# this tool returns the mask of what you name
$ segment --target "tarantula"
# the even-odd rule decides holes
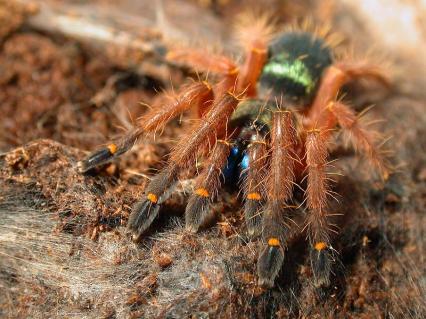
[[[292,199],[294,187],[306,179],[305,198],[307,213],[305,225],[308,230],[311,263],[315,286],[328,285],[333,254],[330,242],[329,197],[333,197],[328,176],[328,161],[329,145],[337,127],[348,132],[353,146],[365,155],[371,165],[385,180],[388,176],[389,169],[377,143],[376,133],[367,129],[355,112],[338,98],[339,90],[348,82],[361,77],[367,77],[388,85],[388,79],[377,66],[351,59],[335,59],[333,33],[306,28],[292,29],[278,33],[265,17],[260,17],[239,28],[239,39],[245,50],[245,58],[241,67],[225,55],[208,53],[201,49],[174,49],[168,55],[169,60],[191,66],[196,71],[214,74],[212,83],[200,80],[184,86],[173,102],[151,110],[139,121],[138,126],[119,141],[97,151],[78,164],[80,172],[85,172],[118,156],[130,149],[141,135],[163,128],[167,122],[190,109],[196,109],[198,114],[197,124],[188,134],[180,138],[169,158],[167,164],[149,183],[142,198],[134,207],[128,222],[128,229],[132,232],[134,240],[139,240],[159,214],[160,207],[170,195],[182,170],[194,165],[200,158],[204,158],[203,167],[195,179],[195,186],[186,207],[185,220],[187,229],[196,233],[209,214],[210,206],[226,177],[239,169],[244,201],[244,213],[248,234],[253,237],[261,235],[264,247],[259,256],[257,268],[260,285],[272,287],[283,262],[287,243],[300,229],[290,221],[294,207]]]

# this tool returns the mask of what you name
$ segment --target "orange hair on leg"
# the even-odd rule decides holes
[[[329,105],[329,110],[336,118],[339,124],[347,134],[350,141],[356,150],[361,152],[365,155],[372,167],[378,171],[382,179],[386,180],[389,175],[390,168],[384,156],[376,146],[376,142],[378,133],[367,129],[360,119],[350,107],[340,102],[336,102]]]
[[[233,91],[236,84],[239,73],[239,68],[232,59],[222,54],[215,54],[203,49],[194,48],[190,49],[176,49],[168,53],[167,59],[173,62],[184,64],[198,71],[206,73],[212,73],[220,76],[220,80],[215,86],[215,95],[219,97],[227,91],[229,90]]]
[[[271,15],[264,13],[256,14],[253,12],[249,12],[239,16],[237,19],[236,28],[235,32],[237,40],[246,51],[245,60],[241,69],[237,87],[239,92],[245,91],[247,96],[251,97],[256,96],[256,84],[267,58],[268,44],[272,38],[276,31],[276,27]]]
[[[328,153],[326,141],[328,136],[320,130],[313,129],[307,132],[305,145],[306,149],[306,161],[308,173],[306,196],[309,210],[308,221],[309,237],[311,246],[311,263],[314,276],[314,282],[316,286],[328,285],[331,265],[331,259],[330,252],[327,248],[331,247],[329,237],[330,228],[327,217],[329,186],[327,178],[327,157]]]
[[[330,103],[335,101],[339,91],[348,82],[358,78],[371,78],[389,87],[389,80],[383,73],[379,67],[362,62],[340,62],[328,67],[322,77],[321,82],[315,99],[306,115],[305,125],[309,130],[315,127],[327,130],[334,127],[336,123],[334,122],[329,123],[330,119],[329,112],[327,111],[327,107]]]

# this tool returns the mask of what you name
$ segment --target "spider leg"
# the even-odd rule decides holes
[[[108,162],[124,153],[130,149],[141,135],[148,132],[154,132],[163,127],[169,121],[190,108],[194,106],[200,110],[211,104],[213,100],[213,90],[207,82],[196,82],[184,88],[182,92],[173,102],[160,107],[153,108],[138,121],[138,127],[134,129],[127,134],[116,143],[111,143],[106,147],[97,150],[91,154],[85,159],[77,164],[79,172],[83,173],[97,166]]]
[[[268,180],[268,201],[266,210],[264,213],[262,235],[266,244],[259,257],[257,268],[259,277],[259,284],[268,287],[272,287],[284,260],[284,250],[288,241],[296,231],[294,225],[290,225],[292,210],[287,203],[291,199],[295,177],[294,171],[295,165],[295,149],[297,142],[297,137],[292,114],[288,111],[282,111],[280,110],[273,113],[273,123],[271,135],[271,159],[270,174]]]
[[[154,132],[161,129],[171,120],[189,109],[194,107],[198,111],[198,115],[204,110],[212,105],[214,97],[212,87],[205,81],[200,82],[195,82],[185,86],[181,90],[182,93],[171,103],[163,106],[154,108],[141,117],[138,121],[140,125],[145,132]]]
[[[327,218],[327,213],[329,186],[327,180],[327,159],[328,153],[326,141],[327,141],[327,136],[323,131],[314,129],[307,132],[305,145],[306,151],[306,162],[308,171],[306,196],[307,200],[307,205],[309,209],[308,224],[310,242],[312,246],[311,253],[311,264],[314,276],[314,284],[318,287],[323,285],[328,286],[330,282],[329,277],[331,266],[331,255],[329,235],[329,228]]]
[[[352,80],[361,77],[369,77],[389,87],[389,81],[379,68],[362,62],[347,63],[343,62],[331,66],[325,71],[315,99],[304,120],[304,126],[307,132],[305,141],[306,161],[308,176],[306,195],[307,203],[310,213],[308,218],[309,238],[312,246],[311,253],[311,261],[314,277],[315,286],[329,285],[330,281],[329,277],[331,268],[332,256],[329,236],[330,228],[327,217],[329,187],[327,176],[327,143],[334,128],[338,124],[352,135],[352,140],[355,146],[367,154],[370,161],[381,173],[383,177],[387,178],[388,174],[385,162],[373,144],[373,134],[365,129],[358,120],[354,112],[340,102],[334,102],[341,87]]]
[[[200,175],[198,175],[195,181],[195,189],[188,202],[185,213],[186,228],[193,232],[198,232],[199,227],[203,225],[207,218],[209,213],[210,204],[220,187],[221,183],[220,179],[223,167],[226,165],[227,160],[230,150],[230,144],[224,140],[217,140],[216,144],[203,170]]]
[[[198,127],[191,133],[181,139],[171,154],[168,164],[165,169],[155,176],[148,185],[142,200],[137,203],[129,218],[128,228],[133,234],[134,240],[138,240],[149,227],[159,212],[160,205],[167,199],[170,193],[169,191],[176,182],[178,178],[178,171],[182,168],[186,167],[195,162],[197,154],[200,150],[205,151],[209,144],[210,139],[216,136],[222,130],[240,101],[232,94],[228,92],[218,99],[204,117],[200,121]]]
[[[244,64],[242,65],[238,80],[238,92],[245,92],[248,97],[256,97],[256,85],[268,56],[268,43],[275,32],[275,26],[271,18],[268,14],[255,15],[249,12],[244,15],[240,16],[240,22],[237,26],[236,34],[238,41],[245,50],[246,51]]]
[[[212,72],[211,73],[219,75],[222,79],[217,85],[215,89],[216,96],[220,96],[229,90],[235,87],[239,72],[239,68],[232,59],[229,58],[224,55],[216,54],[212,54],[212,53],[202,49],[191,49],[175,49],[167,54],[167,59],[174,62],[185,64],[198,71],[206,73]]]
[[[134,241],[138,241],[143,233],[146,232],[149,227],[158,215],[161,205],[168,199],[172,192],[175,184],[178,178],[179,167],[174,163],[170,164],[152,179],[148,185],[141,200],[137,202],[133,208],[128,221],[127,228],[132,232]]]
[[[256,90],[256,84],[261,73],[267,58],[267,51],[266,47],[260,46],[250,48],[252,49],[247,53],[246,59],[242,67],[241,74],[239,78],[237,86],[239,92],[245,91],[246,95],[249,97],[255,97],[257,93]]]
[[[376,169],[385,181],[389,175],[389,168],[385,158],[384,158],[375,144],[375,140],[377,139],[377,132],[369,130],[364,126],[361,120],[351,108],[340,102],[336,102],[332,104],[330,102],[328,109],[335,117],[339,125],[348,133],[349,138],[355,149],[360,151],[365,154],[371,166]]]
[[[250,237],[256,237],[261,233],[262,210],[264,206],[266,197],[266,188],[265,181],[267,174],[267,146],[264,138],[257,134],[254,140],[251,141],[247,148],[248,161],[249,163],[243,182],[243,188],[245,193],[244,212],[248,233]]]
[[[309,109],[308,114],[306,114],[305,125],[308,129],[317,128],[333,128],[335,123],[331,122],[329,114],[326,110],[329,103],[334,103],[338,93],[342,86],[355,79],[363,77],[371,78],[387,86],[390,86],[390,81],[377,66],[367,64],[362,62],[356,63],[357,62],[349,63],[342,62],[330,66],[322,77],[318,92],[314,100],[312,105]]]

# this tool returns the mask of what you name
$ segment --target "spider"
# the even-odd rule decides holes
[[[307,230],[313,279],[316,287],[329,285],[333,253],[331,234],[334,230],[330,222],[329,201],[333,196],[328,175],[330,163],[328,159],[330,142],[338,129],[345,131],[355,149],[364,154],[372,168],[385,180],[390,172],[386,159],[377,142],[377,132],[368,129],[354,111],[337,97],[343,85],[359,78],[370,78],[388,86],[389,81],[380,68],[367,62],[335,57],[335,36],[332,32],[306,27],[292,28],[279,32],[265,15],[239,25],[237,34],[245,53],[241,66],[223,54],[212,54],[198,48],[176,48],[167,55],[170,60],[190,66],[199,72],[213,74],[211,82],[199,80],[183,86],[172,102],[150,110],[140,120],[138,126],[117,142],[100,149],[78,163],[79,171],[83,173],[128,151],[140,136],[162,129],[172,119],[190,109],[195,109],[198,118],[194,127],[181,137],[172,151],[166,165],[149,183],[141,200],[136,203],[129,218],[128,228],[136,241],[141,239],[158,215],[162,204],[168,199],[179,178],[180,172],[194,165],[200,158],[204,159],[202,169],[195,176],[195,186],[186,206],[185,215],[186,229],[196,233],[206,220],[225,177],[236,176],[245,199],[243,208],[248,236],[261,238],[263,245],[257,264],[258,281],[261,286],[272,287],[283,263],[285,251],[289,241],[300,229],[292,219],[294,207],[294,187],[304,184],[304,203],[307,213],[303,224]]]

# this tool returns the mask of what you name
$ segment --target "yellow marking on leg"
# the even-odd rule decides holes
[[[199,188],[195,190],[195,194],[196,194],[202,197],[209,197],[209,193],[207,189],[203,188]]]
[[[257,200],[255,201],[261,200],[261,195],[257,192],[251,192],[253,193],[248,193],[247,195],[247,199],[252,200]]]
[[[268,245],[273,247],[277,247],[280,246],[280,241],[279,239],[275,237],[272,237],[268,239]]]
[[[155,203],[153,204],[157,203],[158,199],[157,195],[153,194],[154,193],[150,193],[147,195],[147,199],[153,203]]]
[[[109,144],[107,147],[109,151],[111,154],[115,154],[117,151],[117,145],[115,144]]]
[[[314,247],[316,249],[314,250],[320,251],[327,248],[327,244],[324,242],[319,242],[317,243],[316,243]]]

